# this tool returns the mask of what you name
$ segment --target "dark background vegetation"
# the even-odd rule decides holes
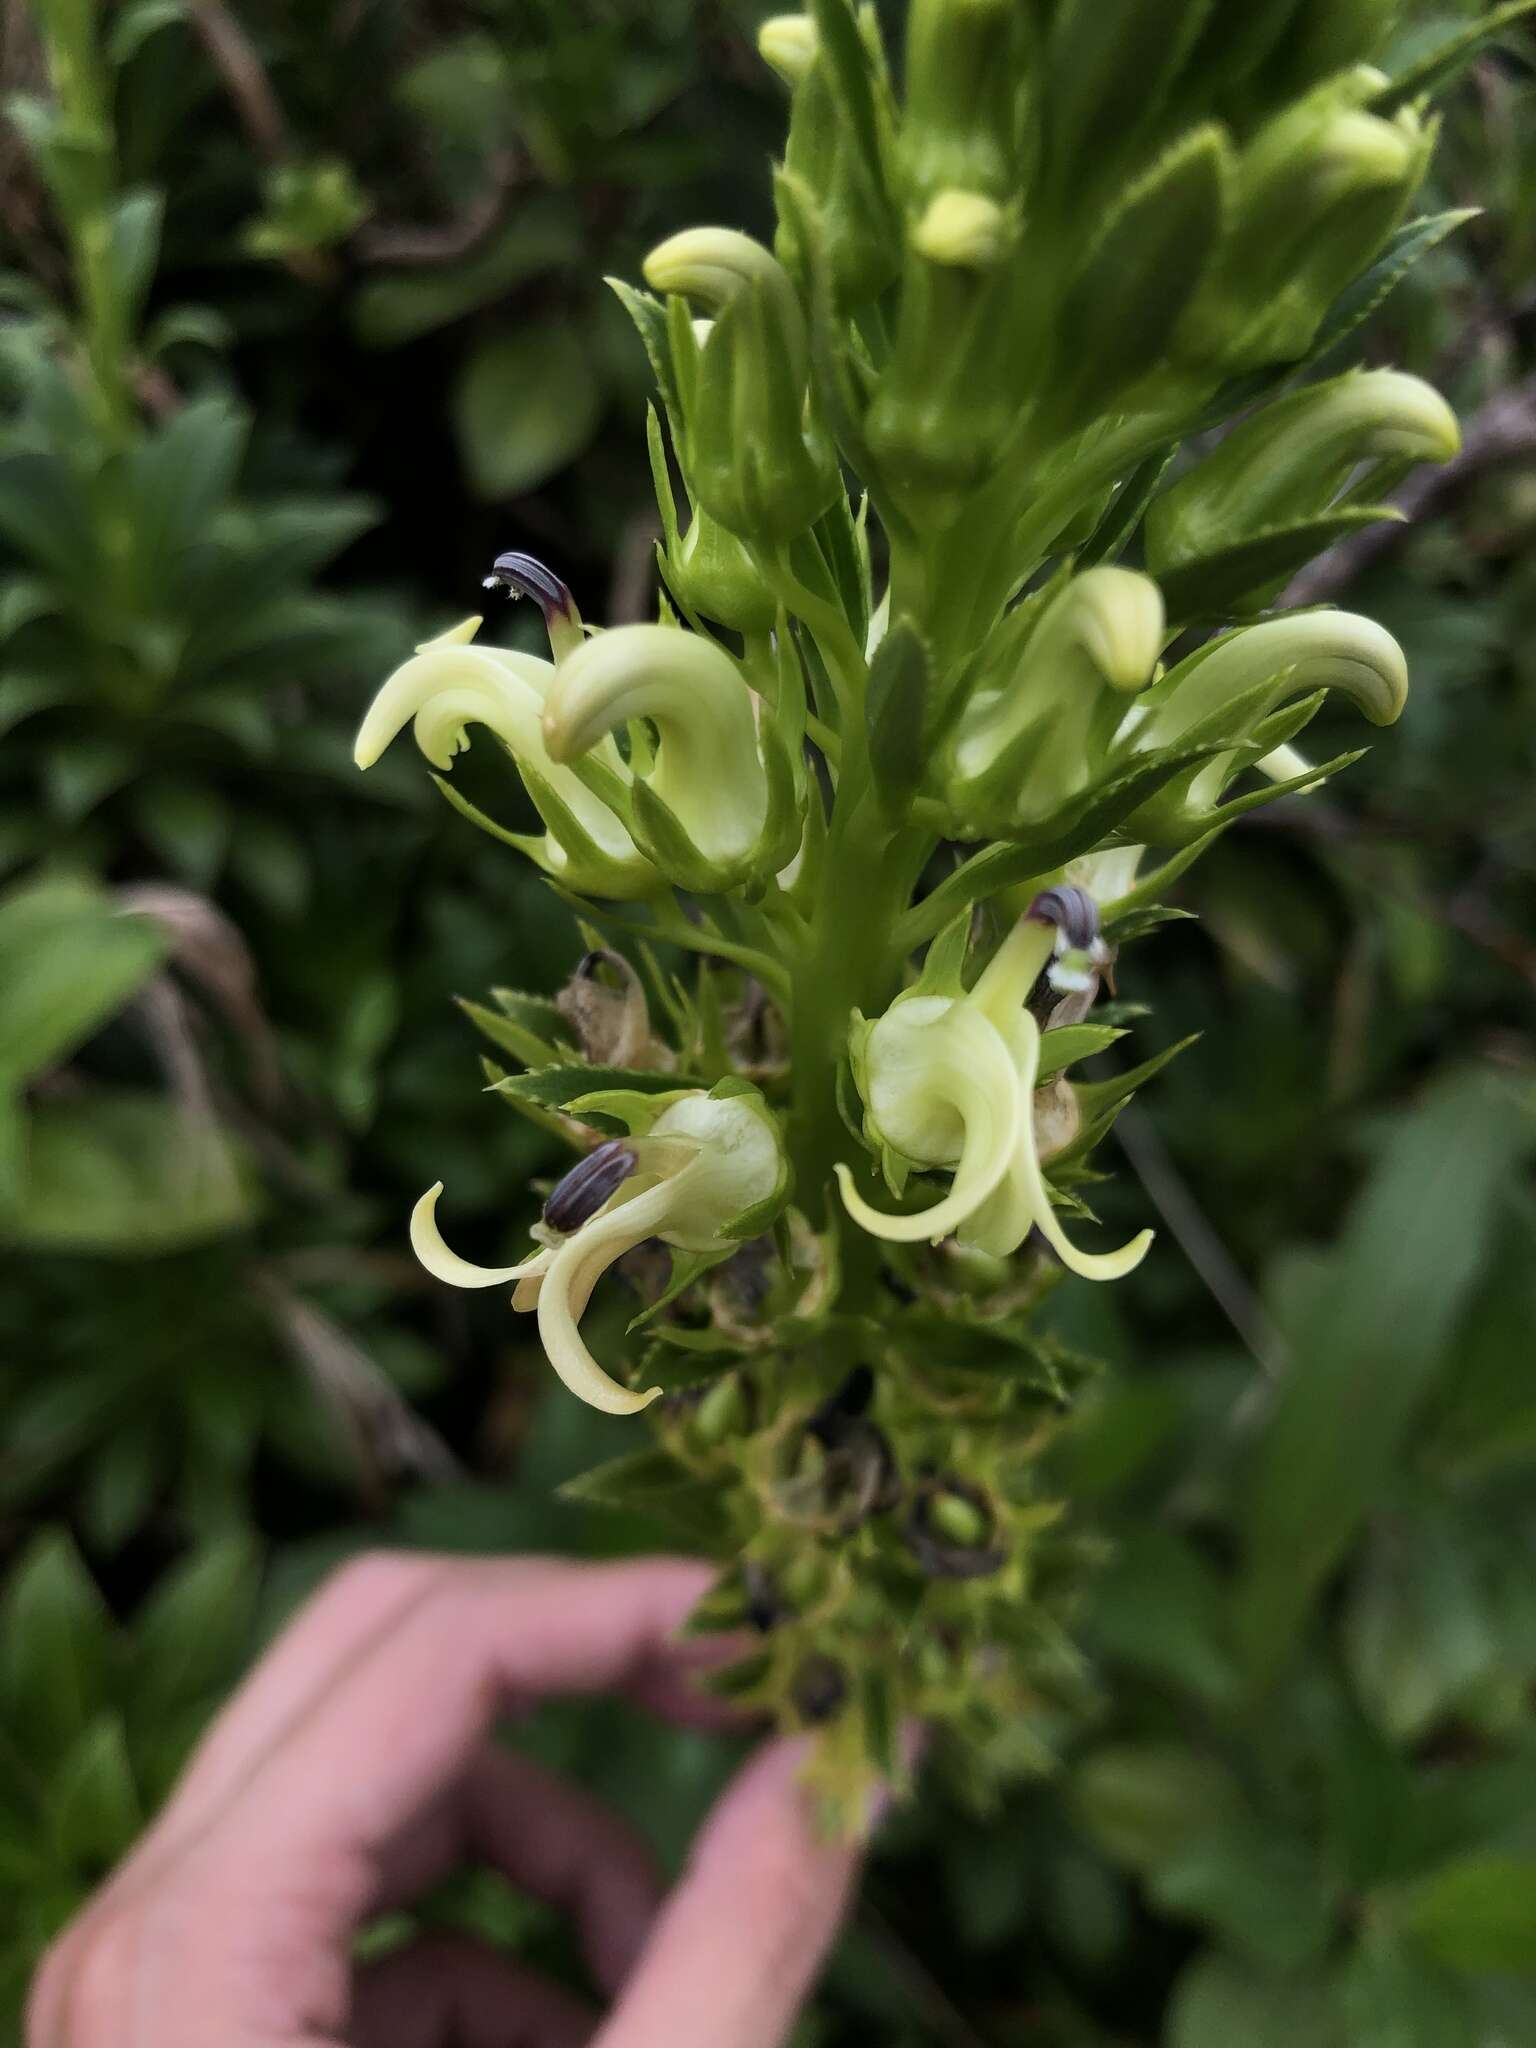
[[[443,1177],[474,1254],[515,1243],[549,1154],[479,1090],[473,1036],[449,998],[559,985],[581,942],[535,875],[443,807],[403,747],[363,783],[349,737],[374,686],[416,639],[477,607],[489,557],[514,544],[547,558],[593,618],[639,616],[651,602],[643,357],[602,279],[696,219],[762,228],[781,101],[752,48],[760,6],[685,0],[8,0],[0,57],[15,119],[0,140],[0,2024],[4,2039],[37,1949],[117,1856],[243,1663],[329,1563],[375,1542],[602,1553],[650,1546],[656,1532],[558,1503],[557,1483],[627,1439],[559,1392],[503,1304],[430,1287],[403,1246],[409,1202]],[[1408,715],[1341,784],[1238,826],[1188,881],[1183,922],[1126,954],[1118,986],[1160,1041],[1204,1034],[1126,1117],[1114,1215],[1163,1221],[1160,1252],[1122,1289],[1062,1291],[1057,1323],[1111,1367],[1064,1441],[1064,1479],[1112,1544],[1086,1634],[1101,1675],[1101,1713],[1060,1733],[1061,1769],[985,1816],[932,1785],[891,1830],[804,2041],[1203,2048],[1518,2048],[1536,2041],[1536,1210],[1527,1170],[1536,970],[1536,40],[1516,26],[1456,88],[1430,203],[1485,209],[1411,278],[1370,332],[1369,354],[1439,380],[1468,421],[1468,455],[1418,494],[1415,521],[1326,557],[1301,594],[1375,613],[1404,640],[1414,677]],[[164,196],[132,323],[105,368],[125,397],[115,428],[88,405],[69,233],[51,184],[40,26],[99,25],[111,194]],[[673,1856],[728,1760],[601,1706],[545,1717],[531,1737],[639,1816]],[[477,1877],[431,1907],[574,1968],[547,1917]],[[1263,1697],[1237,1685],[1234,1634],[1265,1643]],[[1424,6],[1408,36],[1426,43],[1476,10]]]

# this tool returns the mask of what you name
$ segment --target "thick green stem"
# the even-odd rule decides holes
[[[882,823],[868,795],[844,808],[847,791],[841,791],[827,850],[826,884],[791,974],[791,1072],[794,1080],[788,1133],[799,1203],[819,1226],[830,1220],[832,1166],[857,1151],[838,1111],[837,1078],[854,1009],[870,1016],[885,1008],[899,987],[903,960],[892,939],[910,891],[914,861],[921,856],[912,835],[894,832]],[[879,1261],[874,1241],[855,1230],[844,1234],[843,1296],[856,1299],[872,1285]]]

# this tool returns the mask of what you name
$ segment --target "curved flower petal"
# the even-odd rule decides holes
[[[978,1215],[966,1241],[1003,1256],[1020,1245],[1031,1226],[1037,1227],[1069,1270],[1089,1280],[1108,1281],[1125,1277],[1141,1263],[1156,1234],[1147,1228],[1115,1252],[1097,1254],[1082,1252],[1072,1242],[1058,1220],[1039,1164],[1032,1114],[1024,1120],[1009,1168],[985,1214]],[[1032,1103],[1040,1052],[1040,1031],[1034,1019],[1026,1012],[1021,1014],[1016,1040],[1020,1058],[1020,1086]]]
[[[620,1385],[596,1362],[580,1337],[579,1321],[602,1274],[620,1257],[660,1228],[674,1199],[671,1185],[664,1181],[595,1217],[556,1251],[542,1274],[537,1303],[540,1336],[552,1367],[567,1389],[591,1406],[612,1414],[636,1414],[662,1394],[659,1385],[637,1393]]]
[[[835,1169],[842,1198],[851,1217],[870,1234],[895,1242],[938,1241],[953,1231],[985,1201],[1005,1176],[1018,1146],[1020,1120],[1027,1120],[1028,1095],[1023,1092],[1006,1043],[988,1019],[961,1000],[932,1022],[913,1027],[914,1045],[927,1038],[926,1056],[912,1065],[921,1078],[910,1085],[921,1089],[930,1104],[940,1104],[954,1111],[963,1132],[951,1190],[937,1204],[917,1214],[895,1215],[875,1209],[859,1194],[847,1165],[839,1163]],[[893,1143],[899,1144],[899,1133],[890,1132],[888,1116],[880,1121]],[[938,1159],[922,1163],[949,1164]]]
[[[733,661],[720,647],[696,635],[653,623],[617,627],[588,641],[560,664],[543,716],[543,740],[551,761],[563,764],[584,754],[629,720],[648,717],[658,733],[655,764],[646,781],[706,858],[726,862],[746,857],[760,838],[767,815],[767,779],[758,747],[754,699]]]
[[[469,1262],[452,1251],[442,1237],[435,1218],[436,1204],[444,1188],[439,1181],[426,1191],[414,1207],[410,1222],[410,1242],[417,1259],[428,1273],[446,1284],[469,1289],[499,1285],[511,1280],[522,1282],[542,1271],[545,1253],[505,1268],[488,1268]]]
[[[422,751],[434,765],[445,770],[465,741],[465,729],[471,723],[486,724],[518,754],[544,755],[541,726],[546,689],[540,670],[552,673],[549,665],[527,655],[503,658],[500,651],[468,645],[481,620],[474,617],[423,645],[386,680],[367,710],[355,741],[354,758],[361,769],[371,766],[408,722],[415,720],[415,735]]]

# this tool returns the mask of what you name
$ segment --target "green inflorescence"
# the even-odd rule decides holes
[[[1085,1690],[1070,1622],[1095,1545],[1051,1485],[1044,1453],[1091,1365],[1038,1329],[1034,1310],[1067,1269],[1100,1283],[1132,1270],[1151,1237],[1091,1252],[1090,1157],[1120,1108],[1170,1053],[1088,1080],[1079,1067],[1124,1034],[1094,1006],[1117,949],[1156,926],[1164,891],[1236,816],[1317,785],[1355,756],[1311,761],[1294,742],[1334,695],[1380,726],[1400,715],[1408,682],[1401,650],[1367,618],[1275,608],[1290,577],[1330,542],[1375,519],[1409,465],[1456,452],[1455,418],[1413,377],[1347,367],[1353,328],[1460,216],[1412,217],[1435,135],[1419,88],[1372,68],[1395,14],[1378,0],[911,0],[899,80],[870,9],[824,0],[763,25],[761,51],[790,89],[772,248],[727,227],[689,229],[651,252],[642,288],[616,285],[649,351],[661,401],[651,423],[662,591],[657,622],[588,630],[559,577],[524,555],[501,557],[491,579],[542,604],[552,659],[477,645],[473,620],[426,645],[383,686],[358,739],[365,767],[408,722],[455,806],[534,860],[579,913],[593,949],[558,1003],[503,993],[476,1016],[497,1048],[492,1088],[598,1162],[568,1186],[516,1266],[479,1269],[448,1251],[426,1195],[412,1237],[428,1269],[455,1285],[513,1285],[567,1386],[615,1412],[647,1411],[635,1451],[577,1483],[577,1498],[650,1510],[723,1567],[696,1626],[756,1636],[717,1681],[737,1698],[822,1733],[812,1774],[835,1824],[855,1822],[876,1776],[902,1777],[902,1727],[927,1722],[979,1789],[1048,1758],[1053,1724]],[[545,829],[514,833],[471,805],[450,772],[474,725],[501,740]],[[620,1261],[644,1299],[614,1371],[592,1358],[579,1323],[602,1274]]]

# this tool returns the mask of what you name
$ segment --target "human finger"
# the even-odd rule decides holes
[[[428,1936],[361,1973],[354,1994],[348,2037],[350,2048],[580,2048],[591,2039],[597,2017],[580,1999],[527,1967],[466,1936]]]
[[[375,1910],[387,1910],[418,1896],[451,1870],[470,1860],[496,1868],[521,1890],[560,1909],[574,1921],[593,1980],[612,1997],[619,1990],[641,1950],[664,1893],[664,1880],[653,1854],[633,1828],[604,1803],[570,1781],[495,1743],[487,1743],[475,1756],[445,1799],[387,1848],[381,1861]]]
[[[818,1833],[800,1777],[807,1748],[802,1740],[776,1740],[762,1748],[726,1790],[697,1840],[687,1869],[662,1910],[640,1963],[591,2048],[777,2048],[789,2031],[841,1923],[860,1861],[860,1844],[827,1839]]]

